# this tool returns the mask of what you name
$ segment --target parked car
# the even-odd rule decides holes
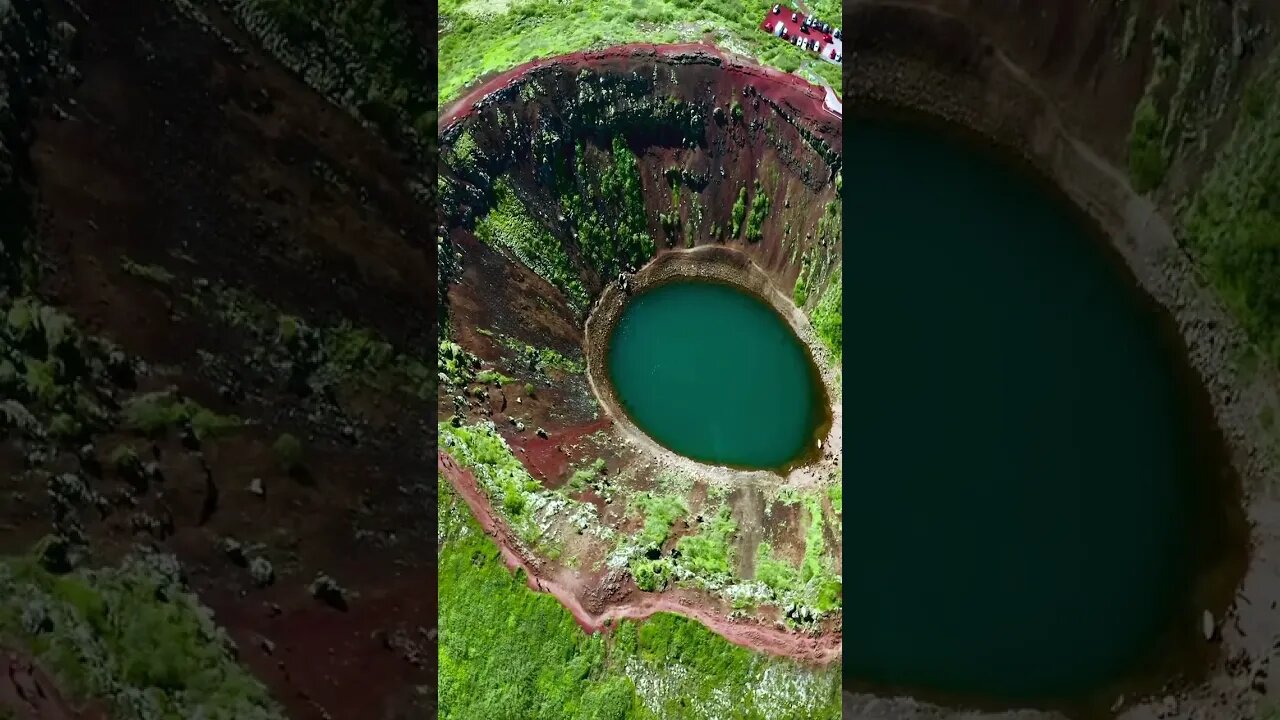
[[[794,22],[798,20],[798,13],[793,12],[791,16],[791,20]]]
[[[775,14],[779,14],[781,9],[780,4],[775,4],[772,9],[772,13]]]
[[[838,39],[842,39],[842,35],[841,31],[839,28],[835,29],[833,34],[834,38]]]

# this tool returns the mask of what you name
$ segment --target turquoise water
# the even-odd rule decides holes
[[[788,326],[763,300],[724,284],[681,281],[658,286],[631,299],[613,331],[608,354],[609,373],[617,394],[631,420],[658,443],[676,452],[706,463],[768,469],[786,466],[812,449],[825,407],[818,378],[807,351]]]
[[[845,340],[844,662],[847,685],[904,689],[970,703],[1054,705],[1074,702],[1206,644],[1195,639],[1200,610],[1189,600],[1197,573],[1209,563],[1241,554],[1229,547],[1219,488],[1231,485],[1219,444],[1205,425],[1171,332],[1100,242],[1066,207],[1022,176],[958,142],[906,126],[846,121],[844,180],[844,263],[848,336]]]

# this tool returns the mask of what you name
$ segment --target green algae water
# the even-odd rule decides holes
[[[630,298],[611,334],[608,356],[609,375],[624,410],[637,426],[664,447],[701,462],[738,467],[771,469],[785,466],[806,454],[814,444],[824,408],[820,383],[806,348],[777,313],[759,298],[727,285],[708,282],[680,281],[661,285]]]
[[[1216,431],[1206,425],[1203,399],[1187,371],[1177,337],[1093,231],[1046,189],[960,141],[905,124],[860,120],[845,123],[844,228],[845,307],[856,316],[846,324],[843,524],[844,664],[847,688],[911,692],[946,704],[1102,708],[1134,678],[1167,674],[1169,663],[1201,663],[1210,646],[1198,635],[1207,566],[1232,579],[1207,592],[1225,605],[1244,563],[1238,501],[1223,498],[1235,486]]]

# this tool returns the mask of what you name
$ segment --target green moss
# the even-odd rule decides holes
[[[804,552],[799,568],[774,555],[770,544],[764,541],[758,546],[755,565],[755,579],[767,586],[774,593],[774,601],[780,604],[792,604],[823,613],[839,609],[841,605],[841,581],[834,571],[832,558],[827,552],[824,535],[825,521],[822,506],[823,492],[800,495],[800,501],[807,519]]]
[[[525,543],[534,543],[542,537],[542,530],[528,511],[534,504],[535,496],[547,492],[528,472],[500,435],[491,421],[487,421],[468,426],[454,427],[448,423],[439,424],[440,447],[471,471],[494,507],[500,509],[508,523]],[[539,496],[537,504],[541,505],[546,498]]]
[[[465,168],[474,169],[478,160],[479,150],[478,146],[469,130],[462,133],[454,143],[452,149],[455,162]]]
[[[438,344],[437,365],[442,381],[447,385],[458,387],[469,384],[476,378],[476,371],[480,364],[479,359],[455,343],[447,340],[443,340]]]
[[[809,286],[811,268],[813,260],[813,255],[811,251],[807,251],[800,257],[801,267],[796,279],[793,291],[793,300],[797,307],[803,307],[808,300]]]
[[[757,548],[757,552],[755,560],[755,579],[769,587],[777,597],[782,597],[791,592],[799,585],[799,573],[798,569],[785,561],[774,557],[771,545],[767,542],[761,542]]]
[[[516,382],[514,378],[505,375],[495,370],[483,370],[475,375],[476,382],[487,385],[495,385],[499,386],[509,384]]]
[[[521,363],[532,372],[541,373],[551,370],[572,374],[581,374],[585,372],[585,362],[567,357],[553,349],[536,347],[510,337],[502,337],[502,344],[516,353],[515,361]]]

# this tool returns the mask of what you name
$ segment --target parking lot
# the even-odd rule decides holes
[[[779,40],[795,43],[796,38],[816,44],[816,50],[809,51],[829,62],[839,65],[843,55],[842,39],[833,36],[839,29],[827,19],[818,19],[831,25],[831,32],[825,32],[819,27],[806,27],[805,21],[809,18],[795,8],[784,5],[769,6],[761,26],[762,31],[779,36]],[[782,36],[778,32],[778,24],[782,24]]]

